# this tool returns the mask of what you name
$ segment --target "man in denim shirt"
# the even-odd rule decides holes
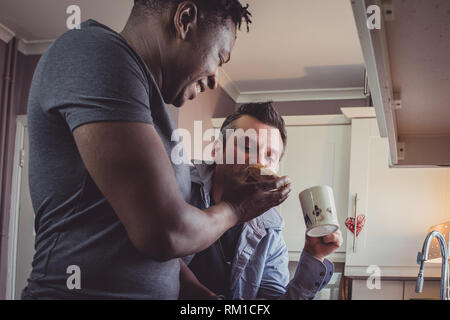
[[[291,282],[288,266],[289,259],[287,248],[282,235],[283,220],[274,207],[262,215],[248,222],[236,226],[227,231],[211,246],[193,257],[188,258],[189,267],[210,296],[219,295],[229,299],[313,299],[318,291],[327,285],[334,271],[334,264],[324,258],[341,246],[342,238],[340,230],[326,237],[318,238],[306,237],[306,243],[294,276]],[[282,143],[276,144],[257,139],[257,163],[276,172],[286,144],[286,132],[283,120],[270,103],[255,103],[241,106],[236,112],[227,117],[221,129],[222,136],[225,137],[227,129],[255,129],[259,136],[260,129],[275,131]],[[229,164],[197,164],[191,169],[192,189],[191,204],[205,209],[220,199],[220,185],[221,167]],[[250,144],[248,140],[244,148],[238,146],[234,140],[235,160],[240,152],[245,154],[245,164],[249,163]],[[216,160],[221,157],[225,159],[225,147],[220,150],[216,147],[213,155]],[[222,150],[223,154],[218,155]]]

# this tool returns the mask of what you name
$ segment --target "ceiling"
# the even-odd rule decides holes
[[[253,15],[253,22],[249,34],[242,32],[239,36],[232,58],[232,63],[225,66],[225,70],[242,91],[324,88],[361,87],[363,83],[364,75],[363,57],[349,0],[249,0],[250,10]]]
[[[250,33],[240,32],[231,60],[224,68],[228,80],[232,82],[234,89],[240,92],[263,92],[281,90],[295,90],[363,87],[364,81],[364,61],[349,0],[245,0],[249,3],[253,18]],[[76,3],[81,9],[82,20],[93,18],[119,31],[123,28],[132,5],[132,0],[19,0],[9,1],[1,0],[0,5],[0,23],[14,32],[18,38],[31,42],[55,39],[66,30],[66,7]]]
[[[81,9],[81,17],[82,21],[93,18],[101,22],[118,31],[122,29],[125,24],[132,7],[133,0],[28,0],[0,0],[0,23],[15,32],[17,37],[28,41],[47,40],[55,39],[64,32],[66,31],[66,20],[69,15],[65,12],[70,5],[78,5]]]

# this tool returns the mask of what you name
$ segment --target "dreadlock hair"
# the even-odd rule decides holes
[[[284,120],[277,110],[273,107],[272,102],[268,102],[256,103],[250,103],[241,105],[235,112],[227,116],[220,129],[220,134],[223,140],[223,145],[227,144],[226,143],[226,129],[237,129],[234,124],[234,122],[243,116],[246,115],[253,117],[265,124],[276,128],[279,130],[283,145],[283,149],[282,156],[284,153],[286,148],[287,142],[287,133]]]
[[[247,27],[247,32],[249,32],[249,26],[252,22],[251,18],[251,14],[248,10],[249,5],[243,6],[242,5],[239,0],[190,0],[196,4],[199,10],[199,16],[204,24],[211,24],[219,21],[224,21],[230,17],[240,31],[243,22],[245,22]],[[174,4],[178,5],[184,0],[134,0],[135,8],[138,6],[145,9],[148,12],[161,12],[162,9]]]

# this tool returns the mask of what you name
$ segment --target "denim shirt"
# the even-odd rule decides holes
[[[334,264],[325,258],[323,263],[306,252],[302,252],[295,274],[291,281],[288,266],[289,260],[288,251],[282,235],[283,220],[275,208],[273,208],[258,217],[244,224],[237,246],[231,269],[231,285],[232,299],[285,299],[298,300],[313,299],[318,292],[328,284],[334,271]],[[192,187],[191,192],[191,204],[203,209],[210,207],[210,193],[212,186],[212,181],[215,165],[197,164],[191,170]]]

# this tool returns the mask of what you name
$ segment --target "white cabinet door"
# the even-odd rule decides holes
[[[366,215],[366,222],[356,241],[356,251],[353,246],[353,234],[347,230],[346,275],[365,275],[366,266],[375,265],[380,267],[383,276],[417,276],[418,268],[416,261],[417,253],[421,248],[429,227],[450,220],[450,209],[448,205],[449,182],[449,169],[443,168],[389,168],[389,148],[387,138],[380,138],[376,119],[353,119],[352,124],[350,177],[349,190],[349,216],[353,216],[353,203],[356,192],[359,199],[356,213]],[[427,276],[439,276],[439,266],[429,268],[430,272],[425,271]]]
[[[28,180],[29,149],[28,134],[28,130],[25,116],[19,116],[17,128],[14,168],[13,181],[13,192],[10,222],[8,270],[7,299],[20,299],[21,293],[23,289],[27,284],[27,280],[31,272],[31,266],[34,253],[34,241],[35,237],[34,222],[34,212],[31,201]]]
[[[440,281],[424,281],[423,290],[420,294],[415,292],[416,281],[405,281],[381,280],[379,289],[374,288],[370,290],[366,280],[352,280],[352,300],[399,300],[422,299],[433,299],[438,300],[440,297]]]
[[[424,281],[423,289],[421,293],[416,293],[415,291],[416,281],[405,281],[404,294],[404,300],[417,299],[431,299],[440,300],[440,281]]]
[[[330,185],[333,189],[341,229],[345,228],[344,223],[348,209],[348,188],[350,141],[350,125],[325,125],[321,126],[292,126],[287,128],[288,138],[287,150],[280,165],[280,174],[290,176],[293,182],[293,189],[289,198],[278,208],[285,222],[285,227],[283,233],[289,252],[296,254],[304,248],[305,226],[298,196],[301,191],[310,187],[318,185]],[[345,244],[337,252],[345,252]],[[343,234],[345,239],[345,230]]]
[[[404,286],[403,281],[381,281],[379,289],[369,289],[366,280],[352,280],[352,300],[403,300],[404,296]]]

